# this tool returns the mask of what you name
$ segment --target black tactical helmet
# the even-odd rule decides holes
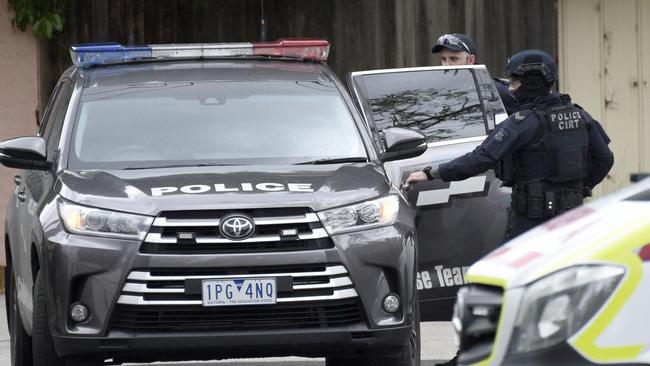
[[[509,76],[521,77],[526,73],[532,71],[540,71],[545,80],[550,84],[554,83],[558,78],[558,68],[553,58],[547,53],[540,50],[531,49],[522,51],[512,56],[508,62],[505,69],[506,74]]]

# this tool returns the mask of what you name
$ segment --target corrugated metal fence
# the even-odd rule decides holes
[[[433,65],[440,61],[429,52],[433,42],[440,34],[452,32],[466,33],[473,37],[478,45],[480,62],[485,63],[495,76],[500,75],[506,58],[515,51],[525,48],[541,48],[555,54],[557,49],[557,21],[556,0],[249,0],[77,0],[67,16],[64,32],[52,41],[41,41],[39,47],[40,105],[45,102],[56,79],[70,63],[67,51],[71,44],[83,42],[115,41],[129,44],[256,41],[260,40],[262,11],[265,15],[267,40],[289,37],[326,38],[333,44],[329,64],[342,78],[350,71],[384,68]]]

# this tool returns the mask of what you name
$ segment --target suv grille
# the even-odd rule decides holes
[[[255,330],[297,328],[322,328],[351,325],[362,321],[360,308],[357,299],[349,299],[322,303],[317,305],[288,303],[269,306],[219,307],[205,308],[197,305],[177,306],[153,306],[117,305],[114,314],[112,328],[116,330],[149,332],[217,331]]]
[[[128,276],[117,303],[133,305],[202,305],[200,290],[194,291],[189,287],[194,283],[199,282],[204,279],[216,279],[250,277],[276,277],[278,281],[286,279],[288,284],[286,290],[278,288],[277,303],[290,302],[330,300],[358,297],[345,267],[341,265],[319,265],[321,266],[293,267],[293,271],[289,271],[285,268],[270,267],[259,269],[248,269],[244,268],[224,270],[214,269],[181,269],[138,271],[132,271]]]
[[[254,329],[278,329],[290,327],[325,327],[346,325],[361,321],[361,312],[356,291],[345,267],[341,265],[317,264],[302,266],[215,269],[193,268],[175,269],[158,269],[130,272],[114,311],[113,320],[113,329],[148,331],[154,332],[171,331]],[[242,277],[275,277],[278,284],[276,304],[262,305],[202,307],[200,280]]]
[[[459,364],[473,364],[489,357],[492,350],[502,306],[503,296],[503,289],[495,287],[476,285],[472,285],[461,288],[458,294],[457,302],[454,311],[454,322],[456,326],[460,325],[462,329],[460,335],[460,351]]]
[[[150,254],[202,254],[219,253],[217,254],[314,250],[332,248],[334,244],[321,224],[316,214],[306,209],[265,209],[236,211],[252,218],[255,225],[255,230],[251,237],[241,240],[233,240],[222,236],[219,229],[222,217],[235,212],[222,210],[178,212],[165,212],[155,219],[151,229],[140,248],[140,252]]]

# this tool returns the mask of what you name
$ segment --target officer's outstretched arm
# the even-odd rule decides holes
[[[517,114],[514,114],[496,127],[486,138],[481,145],[477,146],[473,151],[440,166],[439,171],[441,178],[446,181],[453,181],[466,179],[494,168],[496,163],[501,159],[511,154],[526,143],[532,134],[526,124],[518,123],[513,120]]]

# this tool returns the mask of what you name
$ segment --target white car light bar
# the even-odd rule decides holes
[[[234,57],[250,57],[263,56],[318,61],[326,61],[329,53],[329,42],[325,40],[295,39],[282,39],[275,42],[261,43],[222,43],[200,44],[172,44],[133,46],[126,46],[115,43],[101,43],[81,44],[72,46],[70,50],[71,57],[75,66],[84,68],[96,65],[103,65],[141,60],[156,59],[175,59]]]

